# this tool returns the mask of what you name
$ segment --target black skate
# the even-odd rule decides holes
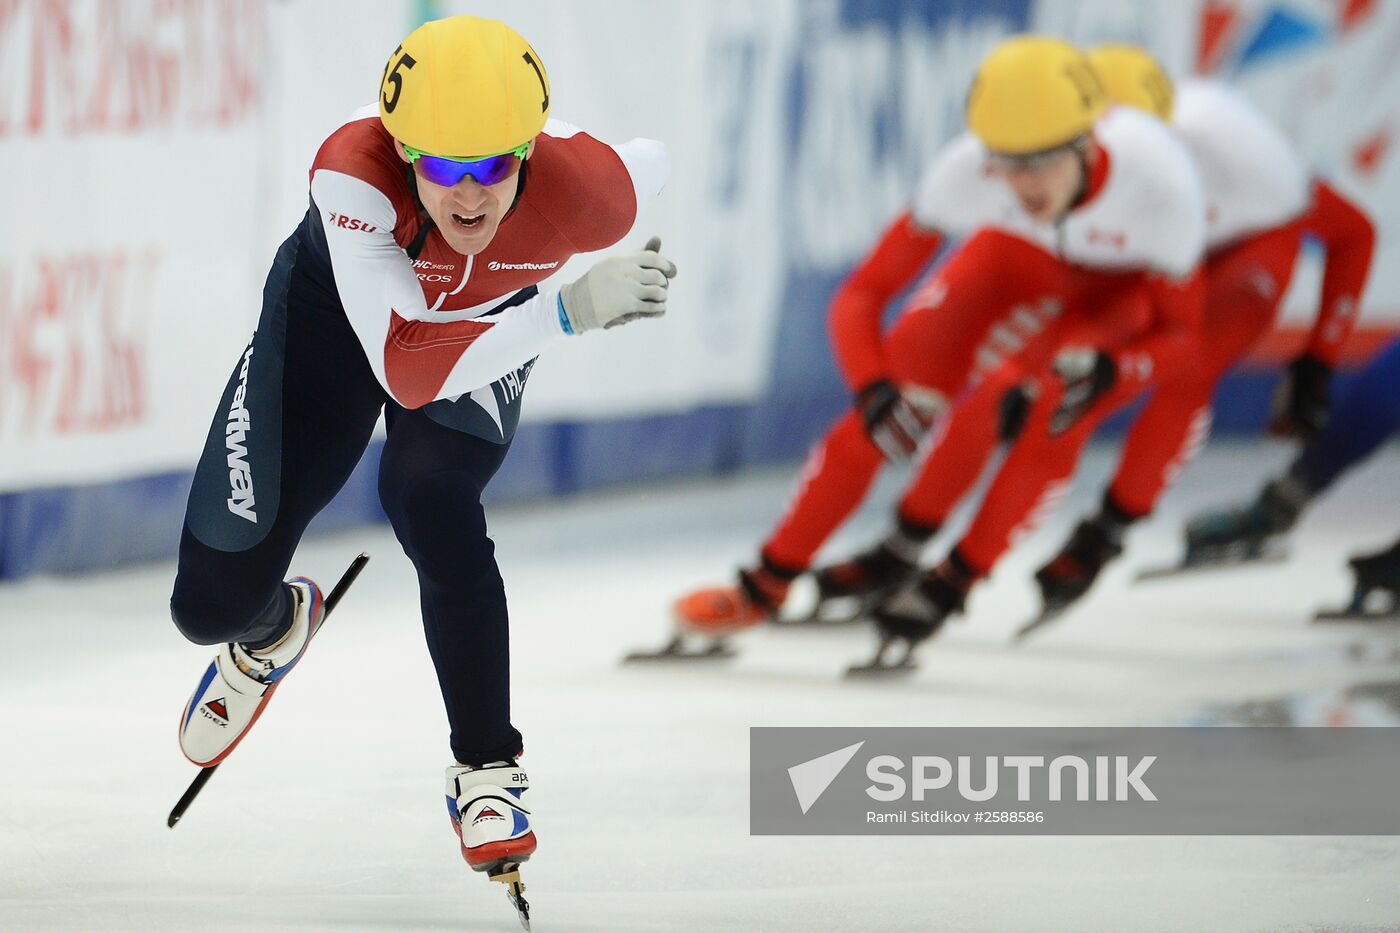
[[[1061,552],[1037,572],[1035,578],[1041,592],[1042,608],[1037,616],[1019,628],[1014,636],[1016,641],[1022,640],[1032,632],[1054,621],[1088,592],[1105,566],[1122,553],[1122,524],[1115,525],[1099,520],[1082,521]]]
[[[917,565],[896,553],[887,543],[882,543],[848,560],[816,571],[814,575],[817,588],[817,600],[810,612],[803,616],[776,620],[779,625],[831,625],[848,624],[865,617],[879,603],[917,574]]]
[[[1388,550],[1375,554],[1351,558],[1349,564],[1355,577],[1354,592],[1349,605],[1339,609],[1321,611],[1315,615],[1314,621],[1400,621],[1400,540]]]
[[[1292,529],[1311,494],[1299,481],[1289,475],[1269,483],[1254,502],[1243,508],[1229,509],[1203,514],[1189,522],[1186,531],[1186,550],[1180,564],[1141,571],[1136,579],[1140,581],[1172,576],[1188,571],[1233,567],[1245,564],[1281,562],[1288,559],[1288,552],[1279,539]]]
[[[907,584],[884,599],[873,611],[873,618],[880,642],[875,654],[868,663],[849,666],[847,677],[869,677],[912,672],[916,667],[911,657],[915,647],[938,632],[950,617],[964,610],[966,592],[972,581],[971,575],[962,573],[954,556],[943,565],[922,575],[916,582]]]

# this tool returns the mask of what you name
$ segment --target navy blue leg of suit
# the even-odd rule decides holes
[[[417,571],[427,643],[437,670],[452,730],[451,745],[459,763],[480,764],[514,757],[521,752],[522,736],[510,725],[508,622],[506,598],[480,500],[481,493],[503,460],[509,447],[447,428],[430,419],[422,409],[407,411],[390,402],[386,413],[389,433],[381,461],[379,479],[380,497],[397,537]]]
[[[509,444],[482,439],[430,420],[422,410],[405,411],[387,398],[341,308],[328,268],[304,242],[304,228],[282,245],[269,275],[257,332],[237,363],[216,411],[190,494],[171,603],[173,621],[186,637],[199,644],[238,642],[256,647],[276,641],[290,625],[292,601],[284,580],[306,526],[343,486],[369,443],[380,410],[387,406],[388,439],[381,464],[380,495],[396,534],[418,571],[424,627],[446,705],[454,757],[468,765],[516,756],[522,739],[510,723],[508,625],[505,596],[480,502],[480,494],[503,460]],[[372,658],[368,660],[363,683],[375,681]]]

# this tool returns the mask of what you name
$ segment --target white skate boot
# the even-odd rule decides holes
[[[194,764],[204,768],[219,763],[233,750],[258,718],[283,678],[301,658],[324,616],[324,602],[320,589],[309,578],[297,577],[289,581],[294,597],[293,621],[288,633],[275,645],[254,652],[238,644],[224,645],[206,670],[182,714],[179,735],[182,752]]]
[[[446,773],[446,799],[463,857],[473,870],[487,872],[490,880],[503,883],[525,929],[529,929],[529,906],[523,897],[524,887],[518,869],[535,851],[537,842],[531,826],[529,810],[522,805],[522,795],[529,787],[527,773],[513,761],[503,761],[475,768],[456,765],[448,767]]]

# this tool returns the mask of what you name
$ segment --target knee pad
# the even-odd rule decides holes
[[[271,598],[254,605],[245,597],[241,599],[234,597],[235,588],[222,588],[216,597],[211,596],[212,591],[196,586],[182,586],[178,576],[170,603],[172,621],[180,632],[193,644],[212,645],[251,640],[266,634],[264,630],[279,623],[283,615],[281,599],[287,590],[280,580]]]
[[[184,637],[192,643],[203,645],[224,644],[237,641],[241,633],[242,624],[222,614],[211,611],[208,606],[181,596],[178,588],[172,596],[170,603],[172,621]]]

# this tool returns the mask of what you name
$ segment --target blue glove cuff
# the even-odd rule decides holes
[[[557,297],[557,312],[561,328],[566,335],[574,335],[575,333],[565,311],[562,299],[562,292]]]

